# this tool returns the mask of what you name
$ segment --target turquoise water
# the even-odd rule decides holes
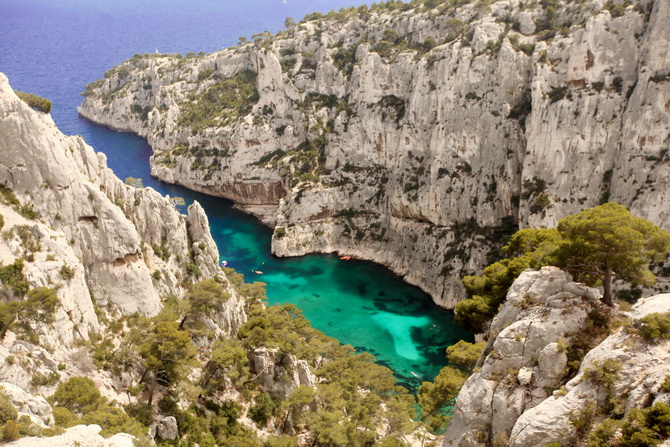
[[[210,218],[211,230],[223,258],[250,281],[266,281],[270,303],[293,303],[302,309],[313,326],[346,343],[375,355],[379,362],[390,367],[402,382],[413,388],[425,380],[432,380],[446,363],[444,348],[462,339],[470,340],[472,336],[452,325],[452,314],[434,305],[429,297],[417,288],[408,285],[384,268],[369,262],[343,261],[332,255],[311,255],[300,258],[278,259],[270,254],[271,231],[253,218],[233,208],[229,201],[203,195],[157,181],[149,176],[149,158],[151,151],[145,141],[135,136],[101,127],[80,118],[76,112],[84,86],[100,77],[104,71],[137,53],[152,52],[158,47],[162,52],[213,51],[236,43],[239,36],[247,36],[266,29],[274,32],[282,28],[286,15],[299,19],[308,12],[357,5],[360,1],[334,0],[250,0],[246,2],[217,2],[210,0],[155,0],[110,2],[99,0],[0,0],[0,15],[3,27],[0,37],[0,70],[8,75],[14,88],[50,98],[54,104],[52,117],[65,134],[80,134],[97,150],[107,154],[109,165],[119,177],[138,177],[161,193],[184,197],[188,203],[198,199]]]

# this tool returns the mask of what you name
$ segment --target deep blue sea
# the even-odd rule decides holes
[[[133,135],[100,127],[78,116],[76,111],[85,85],[101,77],[106,70],[138,53],[211,52],[237,43],[238,38],[267,30],[274,32],[281,30],[287,15],[299,21],[307,13],[360,5],[357,0],[248,0],[243,2],[222,0],[0,0],[0,72],[7,74],[14,89],[34,93],[53,101],[52,117],[65,134],[80,134],[97,150],[107,154],[109,165],[120,178],[135,177],[164,194],[184,197],[188,203],[198,199],[205,208],[222,258],[250,281],[266,281],[270,303],[290,302],[301,308],[314,327],[358,349],[372,352],[381,363],[392,368],[402,382],[414,388],[424,380],[432,380],[446,363],[444,348],[462,339],[471,340],[472,336],[453,326],[452,314],[435,306],[425,293],[407,284],[384,268],[368,262],[339,260],[335,255],[311,255],[300,258],[278,259],[270,253],[270,231],[251,217],[234,209],[228,200],[210,197],[157,181],[149,176],[150,149],[145,141]],[[262,277],[253,270],[264,271]]]

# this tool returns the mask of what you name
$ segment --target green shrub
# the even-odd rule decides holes
[[[670,393],[670,375],[667,375],[662,383],[660,388],[662,392]]]
[[[52,102],[42,97],[37,96],[31,93],[27,93],[15,91],[16,95],[23,101],[31,107],[40,111],[44,113],[49,113],[52,108]]]
[[[94,411],[83,415],[80,421],[84,425],[96,424],[102,427],[100,434],[104,437],[109,437],[117,433],[127,433],[137,437],[140,437],[146,434],[147,430],[143,425],[136,420],[125,413],[122,409],[105,405]]]
[[[12,403],[5,395],[0,393],[0,424],[3,424],[9,421],[15,421],[18,417],[18,413],[16,409]]]
[[[4,216],[0,214],[0,231],[4,226],[5,222],[4,220]]]
[[[195,130],[201,130],[208,127],[225,125],[228,120],[238,118],[246,115],[250,112],[253,105],[257,102],[259,97],[256,87],[256,72],[246,70],[230,78],[214,83],[203,92],[197,96],[192,97],[190,102],[181,103],[182,114],[178,123],[183,126],[190,126]]]
[[[670,339],[670,312],[662,314],[660,313],[652,313],[642,318],[639,324],[639,333],[645,338],[649,340],[662,339]]]
[[[0,430],[1,432],[1,438],[3,442],[11,442],[19,439],[20,435],[19,429],[19,425],[12,421],[7,421]]]
[[[19,258],[14,263],[1,268],[0,269],[0,282],[12,288],[13,293],[18,296],[23,296],[28,292],[30,285],[23,273],[23,269],[25,264],[23,259]]]
[[[67,280],[74,278],[76,272],[74,268],[64,264],[61,268],[59,272],[59,276],[60,275],[62,279]]]
[[[253,420],[261,427],[265,426],[272,416],[277,408],[277,403],[266,393],[262,392],[255,398],[255,405],[249,409],[249,417]]]
[[[47,374],[43,374],[39,372],[35,372],[32,377],[32,385],[37,387],[44,386],[50,386],[54,385],[59,382],[60,376],[57,372],[50,372]]]
[[[472,371],[474,368],[481,353],[485,346],[485,343],[469,343],[462,340],[457,343],[447,348],[446,353],[450,363],[466,371]]]
[[[613,444],[612,440],[621,428],[624,422],[611,419],[606,419],[590,432],[587,447],[611,447]]]
[[[102,397],[93,380],[87,377],[72,377],[66,382],[60,384],[55,393],[51,396],[50,401],[56,405],[67,409],[74,413],[84,413],[92,411],[104,403],[105,399]]]
[[[56,425],[67,428],[76,425],[78,418],[71,411],[64,407],[58,406],[53,407],[52,413]]]

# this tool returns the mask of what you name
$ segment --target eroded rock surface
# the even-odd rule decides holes
[[[515,281],[501,310],[493,321],[489,334],[489,341],[480,360],[481,368],[469,378],[459,394],[452,422],[445,435],[444,446],[495,446],[534,447],[560,441],[563,445],[577,445],[578,435],[573,419],[593,417],[588,411],[591,405],[604,405],[605,392],[602,385],[589,380],[589,371],[599,367],[608,359],[621,367],[609,393],[620,398],[625,411],[643,407],[657,399],[667,400],[667,394],[660,391],[660,384],[670,372],[670,341],[649,342],[626,327],[618,328],[579,359],[579,369],[573,373],[568,358],[578,340],[583,343],[589,326],[603,324],[601,317],[609,312],[599,301],[598,291],[573,282],[568,274],[554,267],[545,267],[538,271],[527,270]],[[652,312],[670,312],[670,295],[662,294],[641,300],[630,313],[632,324]]]
[[[454,7],[447,2],[430,11],[407,5],[390,11],[383,6],[359,11],[347,11],[301,23],[280,34],[204,56],[190,57],[138,55],[89,87],[80,113],[96,122],[145,136],[154,150],[152,173],[162,179],[210,194],[231,198],[275,226],[272,251],[280,256],[336,251],[382,263],[428,292],[441,306],[452,307],[463,295],[459,277],[482,269],[492,244],[515,227],[553,226],[562,217],[612,199],[667,229],[670,210],[667,206],[670,112],[669,6],[668,1],[640,1],[628,6],[596,0],[579,3],[558,0],[553,11],[516,0],[500,0],[486,5],[474,2]],[[256,89],[244,107],[197,116],[194,104],[228,83]],[[246,84],[240,80],[243,73],[252,73]]]

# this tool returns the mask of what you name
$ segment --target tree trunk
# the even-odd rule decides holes
[[[178,329],[179,330],[183,330],[186,320],[187,322],[188,315],[185,315],[181,321],[179,326]]]
[[[17,319],[16,315],[14,316],[2,327],[0,335],[0,342],[4,339],[9,328],[16,320]]]
[[[603,287],[604,291],[602,299],[602,302],[612,307],[613,303],[611,287],[612,277],[613,273],[609,263],[607,263],[605,273],[603,280]]]

